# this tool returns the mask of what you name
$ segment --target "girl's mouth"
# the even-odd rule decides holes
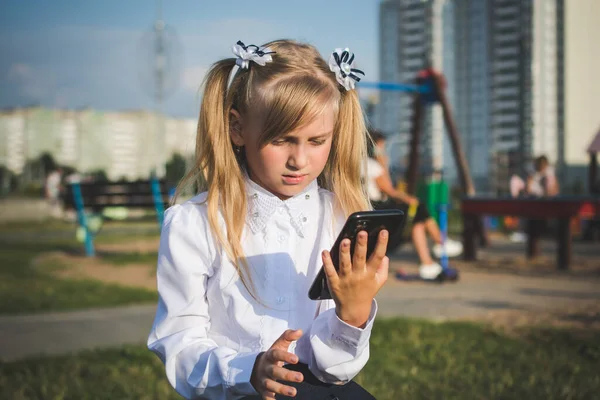
[[[283,179],[284,183],[291,185],[296,185],[302,183],[307,175],[283,175]]]

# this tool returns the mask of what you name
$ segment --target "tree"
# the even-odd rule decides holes
[[[57,168],[57,164],[52,155],[46,152],[41,154],[39,158],[39,162],[45,174],[46,175],[50,172]]]
[[[100,169],[92,171],[89,174],[93,182],[108,182],[108,178],[106,173],[103,169]]]
[[[184,157],[178,153],[175,153],[170,160],[166,163],[166,180],[169,186],[173,186],[177,184],[184,176],[186,172],[186,161]]]

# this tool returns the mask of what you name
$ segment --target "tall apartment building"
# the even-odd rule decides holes
[[[452,25],[444,24],[444,20],[451,19],[453,2],[445,0],[385,0],[380,3],[380,80],[386,82],[413,83],[419,71],[430,65],[439,70],[445,70],[453,67],[453,63],[447,61],[452,59],[453,34]],[[391,163],[392,167],[402,172],[406,167],[413,113],[413,96],[407,93],[387,91],[381,91],[376,113],[376,126],[389,136]],[[422,141],[420,145],[420,163],[422,173],[427,173],[434,169],[442,168],[447,160],[443,147],[444,128],[441,110],[437,107],[427,107],[424,115]]]
[[[566,190],[577,181],[585,182],[585,146],[600,126],[600,114],[596,108],[600,97],[600,81],[592,78],[600,66],[600,49],[595,38],[599,35],[600,3],[594,0],[455,0],[456,50],[456,95],[457,123],[465,138],[466,153],[478,188],[495,192],[507,192],[509,176],[513,173],[525,174],[535,156],[544,154],[556,165],[559,178]]]
[[[489,190],[490,158],[489,158],[491,142],[490,125],[490,90],[489,77],[490,63],[488,51],[489,34],[488,23],[489,2],[485,0],[454,0],[454,18],[452,22],[455,32],[454,79],[448,75],[449,84],[454,96],[452,104],[457,126],[461,136],[461,143],[467,159],[474,184],[479,193]]]
[[[559,52],[564,55],[559,64],[559,127],[559,146],[561,150],[559,157],[560,176],[564,182],[586,182],[586,166],[589,158],[585,151],[595,134],[600,128],[600,80],[596,76],[600,68],[600,46],[597,40],[600,35],[600,2],[593,0],[558,0],[557,12],[559,16],[559,30],[562,34],[558,42]]]
[[[559,107],[560,50],[558,46],[561,33],[557,30],[560,15],[557,11],[557,0],[548,1],[491,0],[489,12],[489,36],[490,138],[491,143],[490,166],[492,190],[505,193],[510,173],[524,173],[525,166],[537,155],[546,154],[552,163],[559,161],[559,146],[560,136],[558,115],[562,112]]]
[[[478,192],[507,192],[510,173],[525,173],[535,155],[545,154],[557,167],[559,177],[566,187],[584,176],[585,146],[600,126],[600,113],[596,110],[600,97],[600,81],[593,76],[600,68],[600,48],[595,41],[600,31],[600,2],[592,0],[387,0],[380,3],[380,76],[382,81],[411,83],[419,70],[429,63],[444,73],[449,83],[448,93],[472,176]],[[412,111],[412,98],[409,94],[382,91],[377,110],[376,126],[391,135],[391,154],[402,168],[407,157]],[[444,169],[450,180],[456,177],[453,158],[446,140],[440,112],[434,107],[428,109],[424,122],[424,137],[420,147],[422,164]]]
[[[463,81],[456,83],[460,107],[469,117],[471,124],[461,120],[459,125],[471,142],[467,147],[483,142],[489,146],[489,181],[494,192],[506,192],[511,173],[525,173],[534,157],[544,154],[556,165],[560,179],[567,190],[577,179],[584,183],[585,145],[600,126],[600,114],[595,106],[600,99],[600,81],[591,78],[600,66],[600,46],[594,43],[600,32],[600,27],[596,22],[600,17],[600,3],[593,0],[566,1],[562,0],[456,0],[456,24],[482,38],[487,51],[476,50],[475,42],[457,41],[457,47],[464,53],[464,60],[472,67],[464,69],[457,66],[457,71],[463,71]],[[473,117],[485,114],[479,111],[489,107],[489,129],[473,126]],[[482,65],[488,68],[487,77],[480,75]],[[471,152],[474,157],[483,156],[485,152]],[[483,81],[486,88],[476,88]],[[472,44],[471,48],[460,44]],[[474,158],[471,163],[480,163]]]

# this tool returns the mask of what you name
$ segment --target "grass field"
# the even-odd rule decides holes
[[[485,326],[467,323],[434,323],[407,319],[377,320],[372,338],[370,361],[356,380],[381,400],[414,399],[595,399],[600,391],[600,332],[583,333],[554,329],[530,328],[516,337],[511,337]],[[156,357],[140,345],[108,350],[88,351],[69,356],[33,359],[0,365],[0,399],[82,399],[180,399],[166,381],[162,365]]]
[[[43,253],[59,251],[67,253],[79,254],[83,253],[83,245],[75,240],[74,225],[57,221],[45,223],[11,224],[3,226],[0,232],[0,314],[11,314],[82,309],[93,307],[105,307],[136,303],[156,301],[158,295],[153,291],[110,284],[92,280],[73,280],[56,278],[49,272],[54,268],[68,268],[68,265],[45,265],[42,270],[33,265],[33,260]],[[97,243],[112,243],[130,239],[134,237],[157,237],[159,232],[152,230],[152,223],[142,225],[136,233],[132,235],[131,230],[119,234],[119,227],[124,225],[119,223],[114,225],[108,224],[97,238]],[[111,254],[103,255],[103,260],[108,264],[121,265],[131,262],[153,262],[156,258],[156,252],[140,253],[133,251],[129,253]]]

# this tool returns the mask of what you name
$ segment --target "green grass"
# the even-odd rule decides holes
[[[0,233],[5,234],[9,234],[15,232],[21,232],[56,231],[70,231],[74,230],[74,224],[60,220],[54,219],[50,219],[43,221],[29,221],[21,222],[11,221],[0,224]]]
[[[146,252],[142,253],[138,252],[132,252],[128,253],[110,253],[100,254],[102,261],[112,264],[116,266],[125,265],[133,263],[143,263],[151,265],[156,263],[158,256],[158,252]]]
[[[600,363],[600,332],[588,332],[584,335],[571,331],[537,328],[528,330],[519,337],[510,337],[484,326],[466,323],[444,323],[440,324],[408,319],[377,320],[372,336],[370,361],[356,380],[381,400],[414,399],[594,399],[600,392],[600,376],[597,368]],[[160,361],[142,346],[128,346],[120,349],[89,351],[69,356],[33,359],[0,365],[0,398],[15,399],[179,399],[166,380]]]
[[[83,254],[83,245],[75,241],[74,236],[64,235],[54,238],[47,233],[58,232],[56,223],[46,226],[37,225],[38,229],[33,231],[34,223],[12,230],[17,235],[27,231],[26,237],[12,241],[10,235],[0,236],[0,314],[13,314],[71,310],[95,307],[106,307],[156,301],[158,295],[153,291],[104,283],[92,280],[72,280],[55,278],[51,273],[52,270],[70,267],[65,265],[53,264],[38,268],[32,265],[32,259],[45,252],[54,251]],[[101,254],[102,258],[115,265],[121,265],[132,262],[156,262],[156,252],[148,253]],[[104,242],[120,242],[131,239],[131,235],[117,235],[105,235]],[[136,234],[136,238],[148,236]]]
[[[372,351],[370,362],[357,381],[370,389],[378,399],[467,399],[592,399],[600,393],[600,332],[594,332],[583,338],[572,332],[563,330],[538,328],[531,329],[518,338],[512,338],[488,327],[466,323],[450,323],[438,324],[400,319],[378,321],[371,343]]]

